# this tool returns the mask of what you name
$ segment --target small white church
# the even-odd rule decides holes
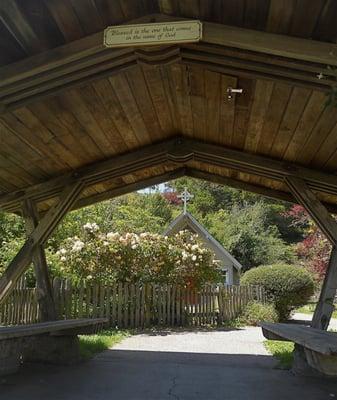
[[[240,278],[240,273],[242,266],[198,221],[187,211],[187,203],[192,197],[190,193],[185,189],[181,196],[180,196],[184,204],[184,210],[178,217],[173,220],[163,234],[166,236],[171,236],[183,230],[188,230],[197,235],[203,244],[213,252],[215,259],[219,261],[221,270],[223,273],[225,283],[229,285],[235,285],[239,284]]]

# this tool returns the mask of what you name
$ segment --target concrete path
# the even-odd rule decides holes
[[[308,314],[299,313],[295,313],[292,318],[295,320],[300,321],[311,321],[312,319],[312,315]],[[329,327],[329,329],[336,330],[337,330],[337,319],[331,319]]]
[[[196,331],[192,332],[184,331],[162,331],[151,335],[147,334],[142,334],[129,337],[119,344],[114,347],[115,350],[147,351],[162,352],[206,353],[209,354],[236,354],[259,355],[267,356],[268,354],[263,344],[264,340],[261,328],[250,327],[243,329],[238,329],[223,331]],[[268,361],[271,367],[275,366],[276,362],[273,358],[269,358]]]
[[[70,367],[28,367],[20,373],[3,380],[0,385],[0,400],[129,400],[296,400],[300,399],[311,400],[326,400],[337,398],[337,382],[294,377],[290,372],[275,369],[275,361],[271,356],[267,355],[262,343],[263,339],[259,328],[250,328],[235,331],[195,332],[160,332],[154,335],[144,334],[128,338],[117,347],[98,356],[93,360],[84,364]]]

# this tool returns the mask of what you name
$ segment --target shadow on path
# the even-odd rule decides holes
[[[101,354],[94,359],[84,364],[66,367],[46,366],[28,366],[18,374],[7,378],[0,386],[0,400],[7,400],[106,400],[110,399],[121,400],[201,400],[296,400],[300,399],[311,400],[330,400],[337,396],[337,382],[330,380],[299,378],[286,371],[273,369],[274,362],[271,356],[237,355],[147,351],[109,350]]]

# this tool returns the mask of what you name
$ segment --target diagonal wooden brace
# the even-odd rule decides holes
[[[326,273],[321,291],[319,301],[315,310],[311,326],[318,329],[327,330],[334,308],[333,302],[337,291],[337,251],[336,247],[337,243],[337,223],[316,196],[302,179],[295,177],[287,177],[285,180],[289,188],[294,196],[298,201],[306,210],[321,230],[326,236],[333,246],[328,267]]]
[[[319,300],[314,313],[311,326],[318,329],[326,330],[328,329],[331,317],[335,309],[334,304],[334,300],[336,295],[337,289],[337,251],[336,247],[333,247],[330,258],[329,263],[326,274],[321,291]]]
[[[32,258],[33,261],[34,271],[36,279],[37,299],[39,306],[41,321],[52,321],[57,319],[56,309],[54,302],[51,283],[48,268],[44,246],[39,244],[35,246]],[[40,218],[36,205],[37,204],[28,199],[23,202],[22,209],[22,214],[25,220],[27,236],[31,234],[38,225]]]
[[[290,176],[285,178],[285,182],[286,182],[290,190],[299,203],[305,208],[308,213],[328,239],[332,245],[337,245],[337,224],[330,214],[326,208],[320,201],[306,183],[305,181],[299,178]]]
[[[0,303],[4,301],[14,287],[17,281],[28,268],[32,260],[34,251],[37,245],[42,245],[46,242],[61,220],[71,208],[83,190],[84,185],[83,181],[77,181],[68,186],[60,195],[58,203],[51,208],[34,229],[23,246],[9,265],[0,279]]]

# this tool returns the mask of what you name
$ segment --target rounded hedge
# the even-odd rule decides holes
[[[278,322],[278,314],[273,304],[265,304],[257,302],[250,302],[245,308],[241,318],[244,323],[248,325],[254,326],[258,326],[260,322]]]
[[[274,264],[276,265],[262,266],[251,269],[244,274],[241,280],[241,284],[246,285],[258,285],[263,287],[266,294],[267,300],[273,303],[279,315],[280,320],[285,320],[289,318],[292,311],[297,308],[307,304],[314,292],[314,280],[311,274],[303,268],[292,265]]]

